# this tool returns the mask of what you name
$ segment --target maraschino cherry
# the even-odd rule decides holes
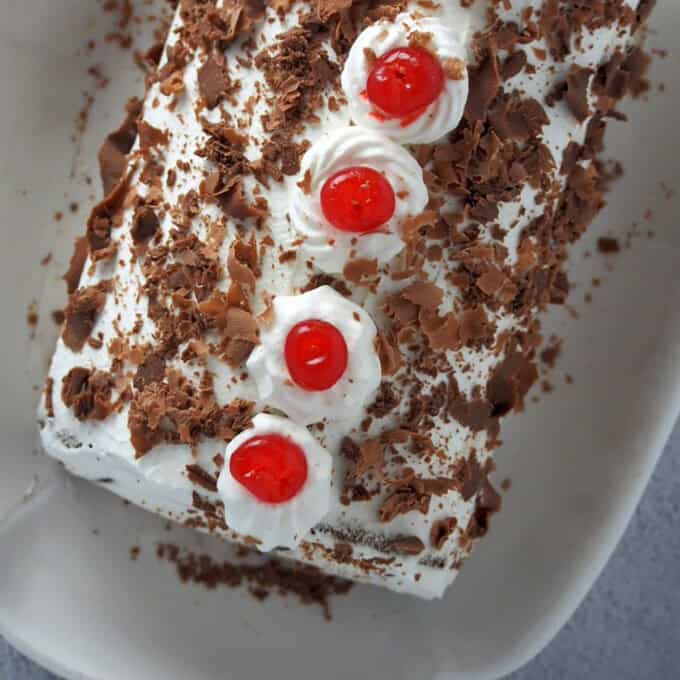
[[[375,61],[368,76],[366,94],[368,99],[382,117],[389,119],[413,119],[439,97],[445,87],[445,75],[440,61],[424,48],[416,47],[400,47],[390,50]]]
[[[294,325],[288,334],[285,344],[285,359],[290,376],[295,384],[307,391],[325,391],[337,383],[347,369],[348,363],[348,350],[344,337],[334,325],[321,320],[311,319]]]
[[[262,502],[274,504],[284,503],[298,494],[304,485],[307,478],[307,461],[304,451],[288,438],[275,434],[267,434],[254,437],[239,447],[232,455],[229,462],[229,468],[232,476]]]
[[[379,172],[369,167],[356,166],[347,168],[331,176],[325,183],[321,191],[321,206],[325,217],[334,227],[345,232],[366,233],[377,230],[391,219],[394,213],[396,201],[394,191],[389,181]]]

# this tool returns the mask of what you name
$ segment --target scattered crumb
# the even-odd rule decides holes
[[[53,321],[56,325],[62,325],[65,319],[65,315],[63,309],[56,309],[51,312],[51,317]]]
[[[507,491],[511,489],[512,485],[512,480],[509,478],[505,478],[501,483],[501,488],[503,491]]]
[[[541,351],[540,356],[541,362],[550,368],[554,368],[555,365],[560,355],[562,348],[562,340],[554,336],[550,338],[549,344]]]
[[[597,248],[599,253],[604,254],[614,254],[620,252],[621,247],[618,239],[613,237],[600,237],[597,241]]]
[[[198,584],[210,590],[223,586],[232,588],[247,584],[249,593],[261,602],[274,592],[284,596],[293,594],[304,604],[316,604],[321,607],[325,620],[331,620],[329,596],[348,593],[352,586],[351,582],[327,575],[315,567],[291,563],[285,564],[281,561],[272,559],[258,565],[240,564],[214,561],[208,554],[197,554],[172,544],[157,544],[157,558],[174,564],[179,578],[184,583]]]
[[[46,266],[51,262],[52,258],[52,253],[49,253],[43,257],[40,261],[40,265],[42,266]]]
[[[29,305],[27,310],[26,319],[28,326],[34,331],[39,321],[39,316],[37,310],[37,301],[32,301]]]
[[[131,546],[129,551],[130,553],[130,558],[131,560],[136,561],[139,556],[141,552],[141,550],[140,546],[136,545],[135,546]]]
[[[63,219],[63,213],[60,211],[56,211],[53,216],[54,221],[59,222]]]

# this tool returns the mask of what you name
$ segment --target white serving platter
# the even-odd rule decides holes
[[[607,152],[623,162],[627,174],[610,196],[610,204],[588,237],[574,249],[571,305],[579,317],[558,309],[545,325],[565,340],[563,356],[550,379],[556,387],[506,424],[497,479],[512,478],[503,511],[445,598],[432,604],[363,585],[332,601],[333,621],[326,624],[319,609],[275,596],[258,603],[243,589],[208,590],[180,584],[171,565],[156,560],[154,545],[166,540],[228,558],[230,547],[182,528],[167,529],[165,522],[85,483],[68,478],[38,452],[33,410],[56,330],[46,316],[64,301],[61,281],[71,244],[99,190],[97,179],[88,187],[83,178],[97,178],[95,152],[104,135],[118,123],[125,98],[141,90],[141,77],[128,54],[109,44],[89,52],[84,46],[91,35],[103,36],[115,21],[90,0],[1,0],[0,52],[1,210],[0,289],[3,318],[0,406],[0,634],[44,666],[68,678],[171,680],[240,680],[367,677],[383,680],[499,678],[536,655],[564,624],[597,577],[624,531],[680,410],[680,198],[671,195],[680,175],[677,123],[680,104],[680,65],[674,42],[680,31],[678,2],[659,3],[648,45],[669,48],[669,56],[655,61],[652,80],[666,89],[625,107],[632,121],[611,128]],[[112,83],[97,93],[86,132],[73,144],[74,119],[94,81],[84,71],[98,62]],[[612,259],[596,254],[595,237],[616,234],[624,240],[635,221],[638,225],[630,247]],[[32,340],[25,319],[30,301],[39,302],[41,320]],[[603,280],[590,305],[582,302],[594,276]],[[130,546],[142,546],[138,561],[129,559]],[[71,200],[81,204],[77,215],[68,211]],[[49,267],[38,263],[50,251],[53,256]],[[57,209],[65,213],[60,223],[51,217]]]

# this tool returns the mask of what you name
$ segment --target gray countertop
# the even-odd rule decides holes
[[[528,665],[510,676],[511,680],[609,679],[624,680],[667,680],[680,677],[680,423],[678,423],[641,503],[620,545],[593,589],[567,625],[546,649]],[[55,680],[54,676],[25,659],[0,638],[0,678],[10,680]]]

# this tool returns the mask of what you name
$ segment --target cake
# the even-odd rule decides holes
[[[130,104],[126,123],[109,137],[99,156],[106,196],[91,212],[85,235],[77,241],[67,280],[69,299],[39,413],[43,447],[70,471],[173,521],[261,550],[316,566],[327,573],[428,598],[441,597],[502,502],[490,480],[503,417],[523,409],[526,394],[539,377],[534,359],[541,342],[539,312],[565,301],[569,286],[565,268],[568,244],[580,237],[601,207],[609,173],[599,160],[607,118],[621,118],[615,107],[623,96],[643,91],[647,58],[637,44],[640,28],[654,3],[617,0],[611,2],[440,0],[181,0],[157,67],[149,77],[144,102]]]

